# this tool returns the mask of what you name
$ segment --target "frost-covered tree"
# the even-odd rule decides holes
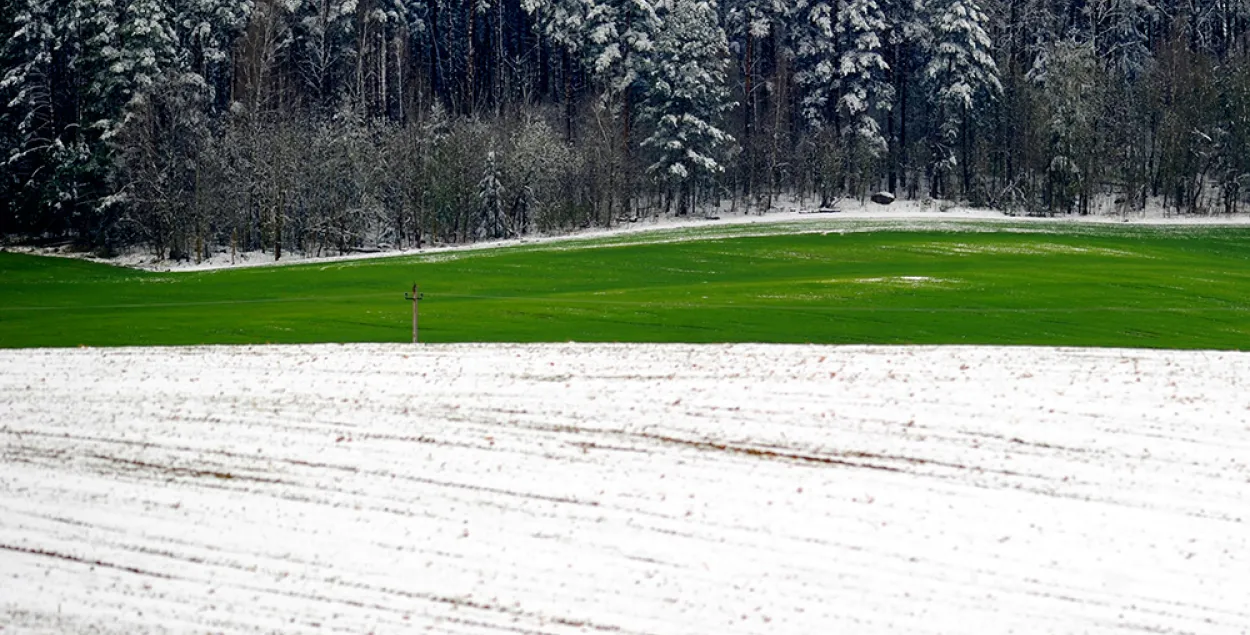
[[[688,213],[692,185],[701,183],[723,171],[727,151],[735,140],[720,127],[720,117],[732,106],[725,83],[725,70],[728,47],[725,32],[720,26],[714,4],[705,0],[676,0],[658,35],[647,71],[650,89],[643,110],[646,119],[653,127],[653,133],[641,144],[654,152],[655,160],[647,170],[652,176],[670,185],[670,196],[676,189],[679,214]]]
[[[301,0],[292,13],[293,53],[300,77],[314,102],[319,106],[332,110],[337,107],[335,89],[345,84],[350,71],[350,65],[359,53],[354,48],[357,0]]]
[[[534,224],[542,230],[559,229],[576,223],[581,225],[581,220],[568,213],[578,208],[578,194],[575,188],[567,187],[574,180],[569,176],[575,168],[573,153],[569,144],[562,142],[550,126],[540,119],[532,119],[524,122],[511,137],[504,172],[506,179],[503,188],[509,195],[507,234],[514,236],[525,235]]]
[[[931,0],[927,7],[931,36],[927,63],[923,71],[936,121],[934,140],[931,193],[935,196],[946,195],[945,176],[959,163],[963,164],[963,189],[966,194],[971,186],[970,158],[971,152],[970,126],[972,121],[1002,90],[987,28],[988,18],[973,0]],[[960,157],[955,157],[958,144]]]
[[[114,205],[125,205],[121,215],[128,232],[132,231],[159,256],[180,259],[202,256],[206,227],[203,216],[203,200],[197,186],[199,156],[207,136],[205,99],[207,95],[200,77],[194,73],[172,70],[156,77],[129,101],[125,122],[113,136],[118,160],[113,180],[115,185]]]
[[[1106,68],[1128,81],[1136,80],[1146,72],[1152,57],[1149,47],[1150,28],[1157,9],[1148,0],[1104,0],[1092,6],[1093,18],[1093,42]]]
[[[572,74],[574,65],[582,64],[583,57],[589,49],[590,27],[588,17],[595,9],[595,0],[521,0],[522,8],[529,14],[535,17],[535,28],[560,50],[561,59],[560,70],[565,114],[565,139],[572,142],[573,137],[574,103]]]
[[[1028,77],[1042,91],[1041,113],[1048,143],[1045,149],[1048,158],[1046,175],[1045,202],[1049,212],[1078,210],[1085,214],[1089,210],[1099,139],[1099,121],[1105,96],[1105,76],[1101,71],[1094,47],[1089,43],[1070,41],[1055,43],[1043,56]]]

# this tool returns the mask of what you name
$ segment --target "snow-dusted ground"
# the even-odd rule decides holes
[[[1246,633],[1250,625],[1250,354],[1127,350],[642,345],[322,346],[0,351],[0,632],[703,633]]]
[[[1250,215],[1178,216],[1154,203],[1142,212],[1119,214],[1109,202],[1092,215],[1048,218],[1009,216],[994,210],[960,207],[945,203],[904,200],[887,206],[853,200],[843,200],[837,204],[838,214],[816,213],[801,202],[781,199],[772,211],[762,214],[742,209],[734,210],[723,208],[692,217],[650,217],[604,229],[600,228],[564,234],[528,236],[521,240],[493,241],[409,250],[393,250],[326,256],[286,252],[280,261],[273,261],[273,253],[220,251],[202,262],[161,260],[142,249],[111,259],[99,259],[81,252],[52,249],[13,247],[17,251],[46,255],[74,257],[152,271],[198,271],[231,268],[362,260],[405,255],[433,255],[521,245],[537,245],[592,239],[617,238],[669,229],[699,228],[712,229],[719,227],[741,230],[741,226],[756,226],[759,232],[802,231],[790,226],[782,230],[770,226],[804,223],[811,226],[813,231],[824,231],[867,221],[879,221],[893,225],[862,227],[866,230],[934,227],[934,223],[944,223],[946,228],[962,221],[992,221],[1035,224],[1039,229],[1075,224],[1125,223],[1184,227],[1213,225],[1250,226]],[[661,234],[656,240],[666,240]]]

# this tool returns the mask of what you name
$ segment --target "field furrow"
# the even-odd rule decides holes
[[[568,344],[564,345],[396,345],[0,350],[0,632],[208,632],[667,633],[1248,632],[1250,610],[1250,353],[1081,349]]]

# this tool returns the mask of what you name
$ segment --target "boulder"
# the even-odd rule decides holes
[[[896,199],[895,195],[889,192],[882,191],[872,195],[871,200],[875,203],[883,205],[888,205],[894,202]]]

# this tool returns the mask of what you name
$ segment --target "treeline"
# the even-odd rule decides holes
[[[520,236],[532,231],[612,224],[652,213],[685,213],[713,201],[764,210],[781,194],[816,197],[825,202],[885,189],[905,197],[954,199],[1030,214],[1087,213],[1104,198],[1129,211],[1156,199],[1179,213],[1232,213],[1245,204],[1250,186],[1250,0],[401,0],[3,0],[0,138],[0,235],[73,240],[104,252],[142,244],[167,257],[197,258],[221,249],[324,252]]]

